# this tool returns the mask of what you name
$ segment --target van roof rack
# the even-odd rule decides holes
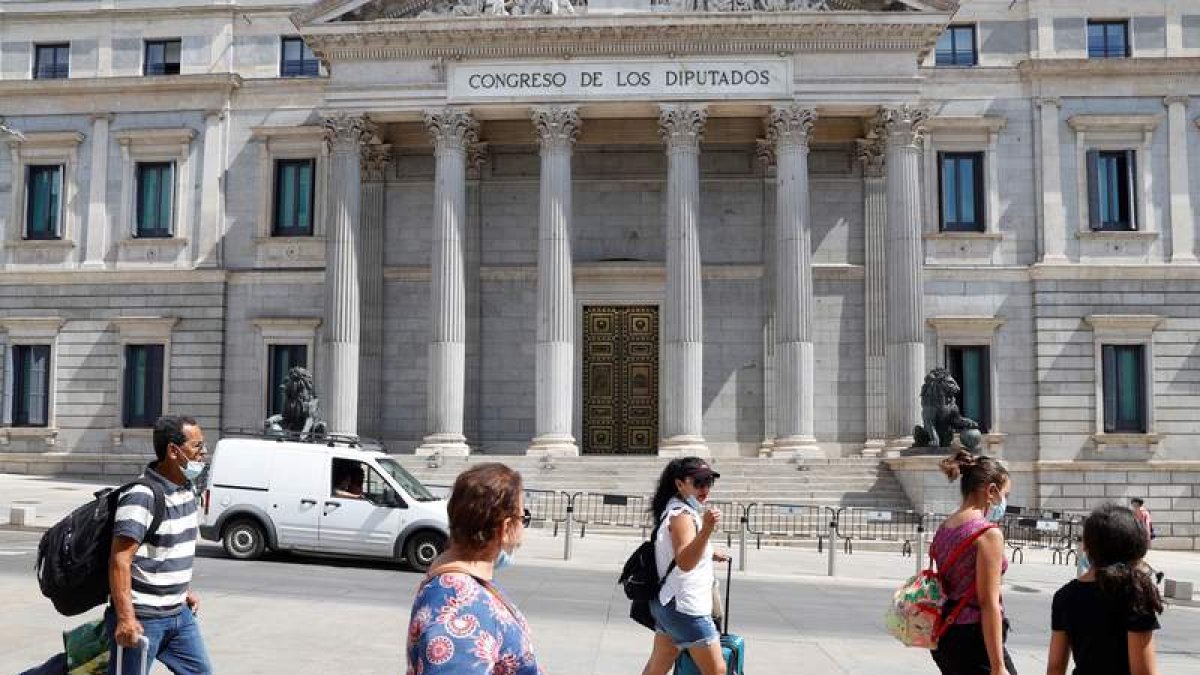
[[[290,431],[267,431],[263,429],[258,429],[239,427],[223,428],[220,433],[222,437],[254,438],[279,442],[293,442],[317,444],[322,444],[331,447],[343,446],[354,449],[372,449],[377,446],[380,451],[387,452],[382,441],[368,437],[345,434],[335,434],[329,433],[319,434],[305,433]]]

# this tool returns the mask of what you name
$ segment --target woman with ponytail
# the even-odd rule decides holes
[[[1004,645],[1008,628],[1001,599],[1001,579],[1007,568],[1004,552],[1004,538],[998,524],[1003,518],[1011,485],[1008,470],[997,460],[984,456],[975,456],[960,447],[954,454],[941,462],[941,469],[950,480],[959,480],[962,502],[957,511],[945,520],[936,533],[930,548],[947,596],[943,617],[946,626],[932,655],[943,675],[1016,675],[1016,670]]]
[[[1157,617],[1163,610],[1163,604],[1151,575],[1142,560],[1147,551],[1148,539],[1131,509],[1109,503],[1094,510],[1084,523],[1082,558],[1086,572],[1060,589],[1054,596],[1052,607],[1052,630],[1047,675],[1066,675],[1069,657],[1075,660],[1074,675],[1157,675],[1153,634],[1160,627]]]

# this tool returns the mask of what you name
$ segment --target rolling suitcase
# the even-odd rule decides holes
[[[720,640],[722,653],[724,657],[727,669],[727,675],[745,675],[745,645],[743,637],[728,633],[730,586],[732,575],[732,558],[729,559],[727,570],[723,623]],[[679,653],[675,665],[674,675],[702,675],[700,670],[685,649]]]
[[[140,667],[138,671],[139,675],[148,675],[149,656],[148,651],[149,643],[148,639],[144,635],[139,638],[139,645],[138,650],[140,657]],[[119,674],[123,674],[123,660],[125,648],[117,644],[116,665],[115,671]]]

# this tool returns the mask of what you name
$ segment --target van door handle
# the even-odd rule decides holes
[[[307,499],[307,498],[300,501],[301,505],[305,505],[314,506],[317,504],[317,501],[313,499]]]
[[[340,507],[342,503],[331,501],[326,501],[324,504],[327,510],[331,507],[336,509]]]

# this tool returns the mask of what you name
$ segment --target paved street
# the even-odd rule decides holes
[[[226,559],[218,547],[203,545],[196,567],[195,587],[202,596],[201,622],[218,670],[225,673],[401,673],[408,607],[420,576],[397,565],[280,556],[250,564]],[[931,672],[927,653],[902,648],[883,632],[881,615],[893,586],[914,564],[896,554],[861,552],[839,559],[839,578],[820,577],[826,559],[812,551],[750,549],[753,570],[735,575],[731,612],[732,628],[748,638],[748,671],[756,674],[839,673],[906,675]],[[527,614],[533,625],[538,652],[549,673],[614,675],[639,672],[648,650],[649,634],[626,618],[627,603],[614,583],[620,562],[633,543],[632,539],[592,536],[576,542],[576,560],[565,562],[560,559],[562,540],[541,531],[531,531],[517,565],[499,579]],[[57,632],[80,621],[58,616],[38,592],[31,571],[38,534],[0,530],[0,673],[16,672],[52,654],[57,646]],[[1015,628],[1010,640],[1020,673],[1042,673],[1051,592],[1071,574],[1070,568],[1052,566],[1036,551],[1021,565],[1013,565],[1005,597]],[[1200,609],[1171,607],[1164,618],[1159,648],[1163,674],[1200,673],[1200,647],[1193,639],[1200,631]],[[1180,567],[1195,557],[1177,554],[1168,559]]]

